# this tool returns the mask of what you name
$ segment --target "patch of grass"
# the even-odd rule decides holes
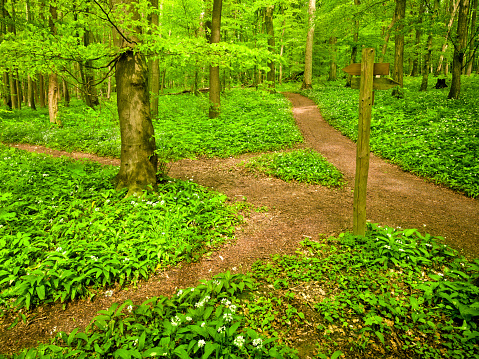
[[[244,317],[239,312],[239,299],[243,291],[252,289],[254,284],[251,279],[243,275],[232,275],[228,272],[195,287],[180,290],[170,299],[164,296],[152,298],[137,306],[130,301],[114,305],[108,309],[100,311],[85,332],[75,330],[68,334],[61,332],[50,344],[28,349],[10,358],[66,358],[74,356],[81,358],[135,358],[156,357],[179,358],[207,358],[212,356],[219,358],[296,358],[295,351],[278,344],[275,338],[269,338],[259,334],[250,328],[245,327]]]
[[[160,185],[157,193],[134,198],[125,198],[125,192],[116,192],[109,180],[119,170],[115,167],[102,167],[95,163],[81,163],[66,159],[56,159],[41,155],[24,152],[1,145],[0,150],[0,282],[0,306],[4,309],[15,307],[30,308],[42,303],[59,300],[63,302],[91,295],[91,289],[107,287],[116,283],[122,284],[146,278],[156,270],[174,265],[179,262],[195,260],[232,236],[239,219],[232,208],[225,205],[226,196],[211,192],[191,182],[173,180]]]
[[[476,77],[464,78],[460,100],[447,100],[447,89],[443,90],[430,89],[426,92],[418,92],[420,79],[406,78],[403,99],[398,99],[391,96],[389,91],[376,91],[372,115],[371,132],[371,148],[377,154],[399,165],[404,169],[465,192],[470,197],[479,197],[479,83]],[[329,82],[321,87],[304,93],[318,104],[323,115],[329,123],[353,140],[357,140],[358,104],[358,91],[344,87],[344,82]]]
[[[305,240],[296,255],[288,256],[274,255],[270,261],[257,263],[253,269],[253,276],[262,286],[263,290],[258,291],[247,305],[251,327],[268,335],[276,335],[285,343],[293,347],[305,339],[309,340],[310,347],[316,344],[316,358],[326,358],[343,354],[364,358],[380,357],[463,358],[478,358],[479,340],[479,260],[470,262],[442,243],[442,238],[422,235],[415,230],[400,230],[372,225],[366,237],[355,237],[349,234],[320,241]]]
[[[289,102],[281,94],[271,94],[266,91],[257,91],[245,89],[237,89],[227,92],[222,98],[222,115],[216,119],[208,119],[208,97],[201,94],[197,96],[189,94],[160,96],[159,112],[160,116],[154,122],[157,150],[159,157],[167,161],[204,156],[226,157],[248,152],[258,152],[275,150],[290,147],[303,140],[300,133],[294,122]],[[97,110],[90,109],[78,102],[73,102],[71,106],[61,108],[61,118],[64,125],[62,129],[49,125],[48,113],[44,108],[37,111],[26,109],[9,113],[0,113],[0,140],[5,142],[38,144],[53,148],[71,151],[81,151],[106,156],[120,157],[120,135],[115,101],[102,103]]]
[[[247,168],[279,178],[285,181],[290,181],[294,180],[299,182],[313,184],[318,184],[329,187],[343,186],[343,176],[339,170],[333,165],[328,162],[322,155],[312,150],[293,150],[295,151],[266,154],[254,158],[242,163]]]

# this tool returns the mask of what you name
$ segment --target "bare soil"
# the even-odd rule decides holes
[[[92,301],[82,300],[67,304],[65,309],[59,304],[44,306],[27,313],[27,323],[21,323],[11,330],[6,329],[13,319],[9,316],[0,318],[0,353],[12,353],[24,348],[36,345],[37,341],[46,342],[58,331],[69,332],[75,328],[84,329],[99,310],[106,309],[113,303],[131,299],[138,304],[153,296],[171,295],[179,288],[197,285],[198,281],[228,270],[235,272],[247,272],[255,261],[265,259],[275,253],[292,254],[305,237],[317,238],[321,235],[335,235],[352,229],[352,212],[356,145],[324,121],[316,105],[310,100],[298,94],[285,93],[293,105],[295,119],[305,139],[301,147],[313,148],[324,156],[344,174],[347,184],[341,189],[330,189],[318,186],[284,182],[278,179],[252,174],[237,165],[254,155],[250,154],[226,159],[181,160],[171,165],[169,175],[174,178],[191,179],[200,184],[226,194],[233,201],[246,200],[257,208],[268,208],[267,212],[251,211],[244,224],[236,230],[236,242],[227,244],[211,256],[196,263],[182,265],[162,273],[156,273],[147,281],[134,288],[114,288],[111,296],[101,293]],[[367,217],[369,221],[392,227],[417,228],[424,232],[445,237],[446,243],[470,258],[479,258],[479,202],[449,189],[403,171],[399,167],[371,154],[368,184]],[[17,143],[16,148],[62,156],[98,161],[104,164],[119,165],[119,159],[103,158],[88,154],[63,152],[42,147]],[[308,343],[298,343],[303,357],[308,357]]]

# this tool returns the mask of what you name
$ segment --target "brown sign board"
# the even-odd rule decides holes
[[[399,83],[389,78],[374,78],[373,81],[373,90],[387,90],[400,85]],[[360,78],[352,78],[351,81],[351,88],[354,89],[359,89],[360,87]]]
[[[389,75],[389,71],[390,65],[389,63],[375,63],[374,66],[373,75]],[[359,63],[353,63],[342,69],[344,71],[350,75],[360,76],[361,74],[361,64]]]

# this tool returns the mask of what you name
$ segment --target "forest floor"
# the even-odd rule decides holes
[[[285,93],[293,105],[294,118],[304,137],[304,143],[298,147],[311,148],[321,153],[344,174],[346,185],[340,189],[331,189],[317,185],[284,182],[278,179],[251,173],[237,164],[255,155],[250,154],[224,159],[213,158],[192,160],[186,159],[171,164],[169,176],[181,179],[192,179],[197,183],[225,194],[233,201],[246,201],[258,209],[247,212],[244,223],[237,230],[235,242],[227,244],[214,254],[195,263],[187,264],[156,274],[135,288],[114,288],[111,296],[99,295],[93,301],[83,300],[68,304],[64,311],[61,303],[35,309],[27,323],[21,323],[11,330],[6,329],[11,319],[0,317],[0,353],[12,353],[22,348],[35,345],[37,341],[47,342],[57,331],[69,332],[75,328],[84,329],[99,310],[110,308],[112,303],[132,299],[134,303],[139,304],[148,298],[161,295],[171,295],[179,288],[197,285],[199,279],[207,279],[216,274],[229,270],[233,272],[247,272],[255,261],[268,258],[272,254],[292,254],[306,236],[315,239],[320,235],[335,235],[352,229],[352,216],[356,145],[324,121],[314,102],[298,94]],[[473,199],[403,171],[395,165],[371,154],[368,185],[367,217],[370,222],[392,227],[417,228],[422,232],[443,236],[447,244],[456,249],[469,258],[479,258],[479,201]],[[13,146],[25,150],[48,153],[54,156],[66,156],[89,159],[103,163],[119,165],[119,159],[101,158],[87,154],[62,152],[38,146],[20,144]],[[308,357],[308,348],[299,348],[302,357]],[[308,346],[304,341],[299,346]]]

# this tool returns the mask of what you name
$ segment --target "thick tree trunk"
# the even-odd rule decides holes
[[[470,2],[469,0],[460,0],[458,20],[456,38],[455,42],[453,63],[452,78],[450,90],[448,97],[450,99],[459,99],[461,87],[461,77],[463,65],[464,58],[467,47],[467,22],[468,13]]]
[[[9,76],[8,72],[4,72],[3,75],[3,103],[10,109],[12,109],[12,104],[10,88],[10,83]]]
[[[400,22],[405,18],[406,4],[406,0],[396,0],[396,5],[395,16],[396,20],[400,23],[396,29],[395,42],[395,55],[394,62],[393,79],[400,84],[401,88],[403,85],[404,66],[403,62],[404,54],[404,35],[402,31],[404,27]],[[401,90],[395,87],[392,92],[392,96],[402,96]]]
[[[210,65],[209,88],[210,86],[209,97],[210,104],[209,111],[209,118],[215,118],[219,116],[220,112],[220,95],[221,91],[220,76],[219,66],[214,66]],[[214,0],[213,7],[212,17],[211,32],[210,42],[211,44],[220,42],[221,14],[222,12],[222,0]]]
[[[117,190],[128,188],[128,196],[141,194],[145,190],[157,190],[157,180],[156,175],[158,164],[154,134],[154,129],[151,121],[147,63],[144,55],[134,49],[135,45],[139,40],[136,34],[121,28],[121,24],[115,24],[122,32],[123,37],[114,36],[117,46],[123,49],[117,61],[115,74],[117,98],[117,107],[119,116],[121,139],[121,146],[120,169],[114,180],[115,185]],[[134,5],[133,0],[117,0],[116,4]],[[139,20],[140,14],[133,10],[132,20]],[[129,9],[135,9],[132,5]]]
[[[99,100],[95,83],[95,78],[94,73],[92,67],[92,60],[87,60],[84,65],[79,68],[85,73],[82,74],[83,88],[85,100],[87,106],[93,108],[99,105]],[[85,28],[83,38],[85,48],[91,43],[91,32]]]
[[[474,52],[475,46],[476,30],[477,10],[478,0],[472,0],[471,4],[472,14],[471,24],[470,28],[471,34],[471,38],[469,46],[469,51],[467,61],[466,75],[469,76],[472,74],[473,66],[475,59],[475,50]]]
[[[156,190],[157,157],[155,153],[155,146],[154,131],[150,115],[150,108],[148,88],[148,68],[144,56],[131,50],[127,50],[120,57],[116,65],[117,100],[121,135],[121,162],[119,172],[115,178],[116,189],[129,188],[128,195],[133,195],[149,189]]]
[[[268,49],[270,53],[275,53],[275,39],[274,32],[273,19],[274,5],[266,7],[265,12],[265,25],[266,31],[268,38],[267,43],[268,41]],[[268,62],[269,71],[267,74],[267,80],[270,87],[275,88],[275,65],[273,61]]]
[[[305,59],[305,65],[303,81],[301,89],[312,89],[312,75],[313,55],[314,33],[315,28],[314,25],[314,20],[316,8],[316,0],[309,0],[308,17],[308,31],[306,40]]]
[[[444,58],[444,54],[446,51],[448,47],[448,41],[449,37],[456,14],[459,7],[459,4],[461,0],[458,0],[453,3],[453,7],[451,12],[451,16],[449,21],[447,25],[447,31],[445,37],[444,43],[442,47],[441,53],[438,65],[435,71],[435,75],[438,76],[441,71],[442,71]]]

